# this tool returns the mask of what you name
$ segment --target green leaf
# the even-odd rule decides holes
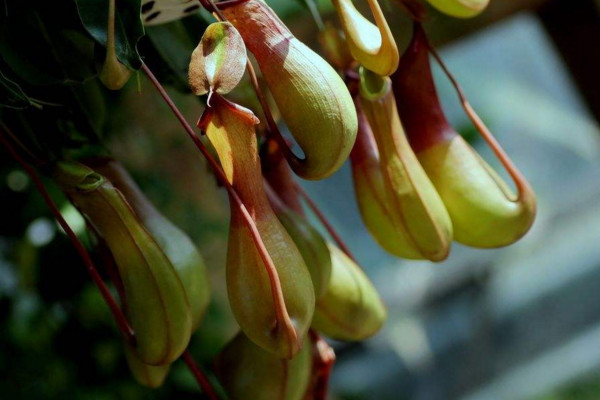
[[[124,64],[133,69],[140,69],[142,62],[136,47],[139,40],[145,33],[143,24],[141,20],[141,0],[117,0],[116,5],[115,30],[116,52],[118,59]],[[108,0],[75,0],[81,21],[88,32],[94,39],[104,46],[106,46],[107,36],[108,12]]]

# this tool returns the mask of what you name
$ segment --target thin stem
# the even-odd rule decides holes
[[[460,102],[465,112],[479,133],[498,158],[514,182],[518,192],[518,198],[509,200],[519,203],[526,203],[535,202],[535,194],[525,178],[513,163],[510,158],[478,115],[468,101],[464,92],[461,86],[452,74],[434,47],[427,40],[424,31],[422,33],[427,45],[429,51],[440,66],[456,90]]]
[[[125,316],[102,279],[95,266],[89,254],[79,239],[63,217],[56,204],[41,181],[34,168],[29,165],[18,153],[6,137],[3,128],[0,131],[0,140],[14,158],[23,168],[30,177],[34,184],[57,221],[69,238],[79,254],[92,279],[100,291],[114,318],[122,334],[129,343],[135,346],[135,336]]]
[[[417,0],[397,0],[398,5],[402,8],[405,13],[407,13],[410,18],[414,21],[425,21],[427,18],[427,11],[423,3],[422,3]]]
[[[17,144],[18,147],[30,157],[33,162],[37,165],[41,165],[42,161],[25,145],[23,143],[4,123],[0,122],[0,126],[3,130],[5,134],[9,136],[12,141]]]
[[[264,142],[261,154],[262,171],[265,179],[271,186],[286,207],[292,210],[299,215],[305,216],[304,210],[297,192],[295,189],[295,182],[292,171],[284,156],[281,152],[280,147],[271,137]]]
[[[215,17],[216,18],[221,21],[226,21],[226,19],[214,2],[213,0],[205,0],[212,9],[213,14]]]
[[[297,342],[297,335],[286,307],[280,280],[275,266],[267,250],[261,237],[255,222],[238,194],[227,178],[224,172],[197,135],[172,100],[164,88],[146,65],[142,63],[142,69],[146,74],[162,97],[165,102],[170,108],[198,149],[206,159],[220,183],[224,186],[233,202],[241,213],[251,234],[254,243],[264,264],[269,277],[272,296],[277,315],[277,329],[281,323],[286,332],[291,343]]]
[[[98,233],[96,229],[92,224],[86,223],[87,227],[87,232],[94,232],[97,241],[96,250],[100,258],[103,269],[108,276],[110,281],[117,291],[119,298],[122,310],[127,310],[128,308],[127,300],[125,293],[124,285],[120,276],[116,262],[105,240]]]
[[[347,246],[336,231],[331,224],[327,219],[324,214],[319,208],[316,203],[312,200],[306,191],[297,183],[295,185],[296,190],[303,198],[333,239],[341,250],[351,259],[356,262],[355,258],[352,254]]]
[[[314,385],[311,389],[313,393],[308,393],[304,400],[326,400],[331,372],[336,360],[336,356],[332,347],[315,331],[311,329],[309,335],[315,349],[314,353],[314,374],[316,374]]]
[[[216,392],[205,373],[202,370],[196,363],[191,354],[188,348],[182,355],[184,361],[194,376],[202,391],[207,395],[210,400],[219,400],[219,397]]]
[[[137,91],[138,95],[141,95],[142,93],[142,89],[141,76],[138,69],[138,71],[136,71],[136,77]]]
[[[236,203],[241,203],[241,200],[227,179],[227,178],[219,165],[196,134],[191,126],[174,103],[166,91],[146,64],[142,64],[142,69],[153,84],[165,102],[174,114],[181,124],[190,138],[195,144],[198,149],[206,159],[219,181],[226,189],[230,194]]]
[[[108,16],[107,29],[107,39],[106,43],[107,53],[107,57],[116,58],[115,35],[115,24],[116,4],[116,0],[109,0]]]
[[[268,128],[267,133],[270,137],[274,139],[288,162],[291,160],[303,161],[293,153],[285,139],[281,133],[275,121],[271,110],[259,84],[257,76],[253,66],[249,60],[247,63],[247,69],[250,79],[252,85],[260,104],[266,119]]]
[[[315,0],[304,0],[304,1],[312,16],[320,32],[324,30],[324,24],[319,11],[315,2]]]

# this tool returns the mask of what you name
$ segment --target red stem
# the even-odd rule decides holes
[[[308,393],[310,397],[305,397],[305,400],[326,400],[327,396],[331,372],[336,360],[336,356],[334,351],[324,339],[315,331],[311,329],[309,334],[315,350],[314,358],[315,378],[314,387],[311,388],[312,393]]]
[[[100,257],[102,267],[107,274],[111,282],[116,289],[118,294],[122,310],[126,313],[128,308],[124,285],[120,276],[116,262],[105,241],[98,233],[92,225],[88,223],[87,226],[88,231],[94,232],[98,243],[96,246],[96,250]]]
[[[428,17],[427,13],[427,9],[425,7],[423,3],[417,0],[398,0],[397,2],[400,7],[404,10],[413,21],[425,21]]]
[[[215,18],[222,21],[226,20],[219,9],[213,0],[200,0],[201,5],[208,11],[212,13]],[[232,1],[233,5],[235,5],[242,2],[241,1],[235,0],[236,1]]]
[[[219,398],[206,375],[196,363],[188,349],[183,353],[182,357],[187,366],[194,376],[200,387],[203,392],[208,396],[210,400],[219,400]]]
[[[2,130],[0,130],[0,140],[17,162],[21,165],[32,180],[34,184],[57,221],[69,238],[79,254],[92,279],[100,291],[103,298],[110,309],[114,319],[125,338],[129,343],[135,346],[135,336],[125,316],[102,279],[95,266],[89,254],[79,239],[70,227],[64,218],[35,171],[18,153],[12,145],[6,138],[4,132],[7,128],[2,125]]]
[[[4,128],[4,133],[8,135],[13,142],[24,152],[29,156],[32,161],[34,165],[41,165],[42,163],[40,159],[26,146],[22,143],[20,139],[3,124],[2,123],[3,130]]]
[[[311,209],[315,214],[318,218],[321,223],[325,228],[341,250],[351,259],[356,262],[356,260],[340,236],[329,222],[323,213],[316,204],[309,196],[305,190],[298,184],[296,182],[296,189],[298,193],[302,196]]]

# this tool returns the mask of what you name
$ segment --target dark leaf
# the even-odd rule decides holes
[[[160,80],[173,85],[179,90],[185,92],[189,92],[188,77],[188,68],[191,55],[204,31],[208,24],[200,16],[191,16],[179,21],[147,28],[147,37],[150,39],[143,44],[143,53],[145,61],[155,73],[159,73]],[[195,27],[196,31],[190,31],[191,26]]]
[[[101,137],[104,131],[106,117],[105,92],[101,88],[98,80],[94,79],[80,85],[56,85],[47,87],[47,90],[52,92],[52,99],[58,103],[50,105],[44,104],[41,108],[29,107],[19,110],[3,108],[0,118],[29,150],[44,159],[51,159],[60,158],[64,152],[99,143]]]
[[[31,5],[19,2],[11,3],[9,16],[0,14],[0,54],[3,60],[13,73],[27,83],[33,85],[43,85],[61,83],[73,84],[82,82],[93,77],[96,73],[93,64],[93,41],[88,38],[80,23],[73,3],[57,0],[56,2]]]
[[[144,27],[141,20],[141,0],[117,0],[116,5],[115,30],[116,51],[118,59],[124,64],[137,71],[141,66],[141,60],[136,47],[139,40],[144,34]],[[93,38],[105,47],[107,38],[108,8],[109,0],[75,0],[81,20],[85,28]]]

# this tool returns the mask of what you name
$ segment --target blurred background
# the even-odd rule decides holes
[[[600,125],[600,5],[594,0],[492,0],[489,10],[471,21],[454,20],[431,11],[426,28],[471,102],[538,193],[539,215],[531,232],[517,244],[500,250],[475,250],[455,244],[449,259],[441,264],[402,261],[383,252],[368,234],[359,217],[348,165],[324,182],[301,182],[337,228],[379,290],[390,312],[386,327],[371,340],[353,344],[333,343],[338,356],[331,382],[331,400],[600,400]],[[138,386],[129,375],[118,334],[107,309],[72,246],[54,222],[31,182],[4,149],[0,149],[0,399],[199,399],[195,381],[182,363],[177,361],[164,387],[153,391]],[[205,366],[237,330],[226,299],[224,272],[229,210],[227,199],[182,130],[145,79],[133,79],[120,94],[110,94],[105,145],[129,170],[159,209],[193,238],[205,257],[214,289],[213,300],[202,329],[192,339],[192,352]],[[443,106],[454,126],[496,167],[500,166],[473,131],[448,81],[437,68],[436,77]],[[269,0],[295,34],[316,50],[316,27],[309,11],[297,2]],[[204,107],[195,98],[175,90],[177,82],[168,89],[191,122],[196,120]],[[49,181],[48,186],[71,225],[84,237],[85,225],[80,216]],[[187,22],[177,22],[148,29],[148,40],[165,41]],[[402,14],[389,19],[402,47],[409,41],[410,23]],[[336,18],[325,0],[318,3],[325,19]],[[366,11],[363,0],[354,1]],[[146,45],[138,46],[143,57]]]

